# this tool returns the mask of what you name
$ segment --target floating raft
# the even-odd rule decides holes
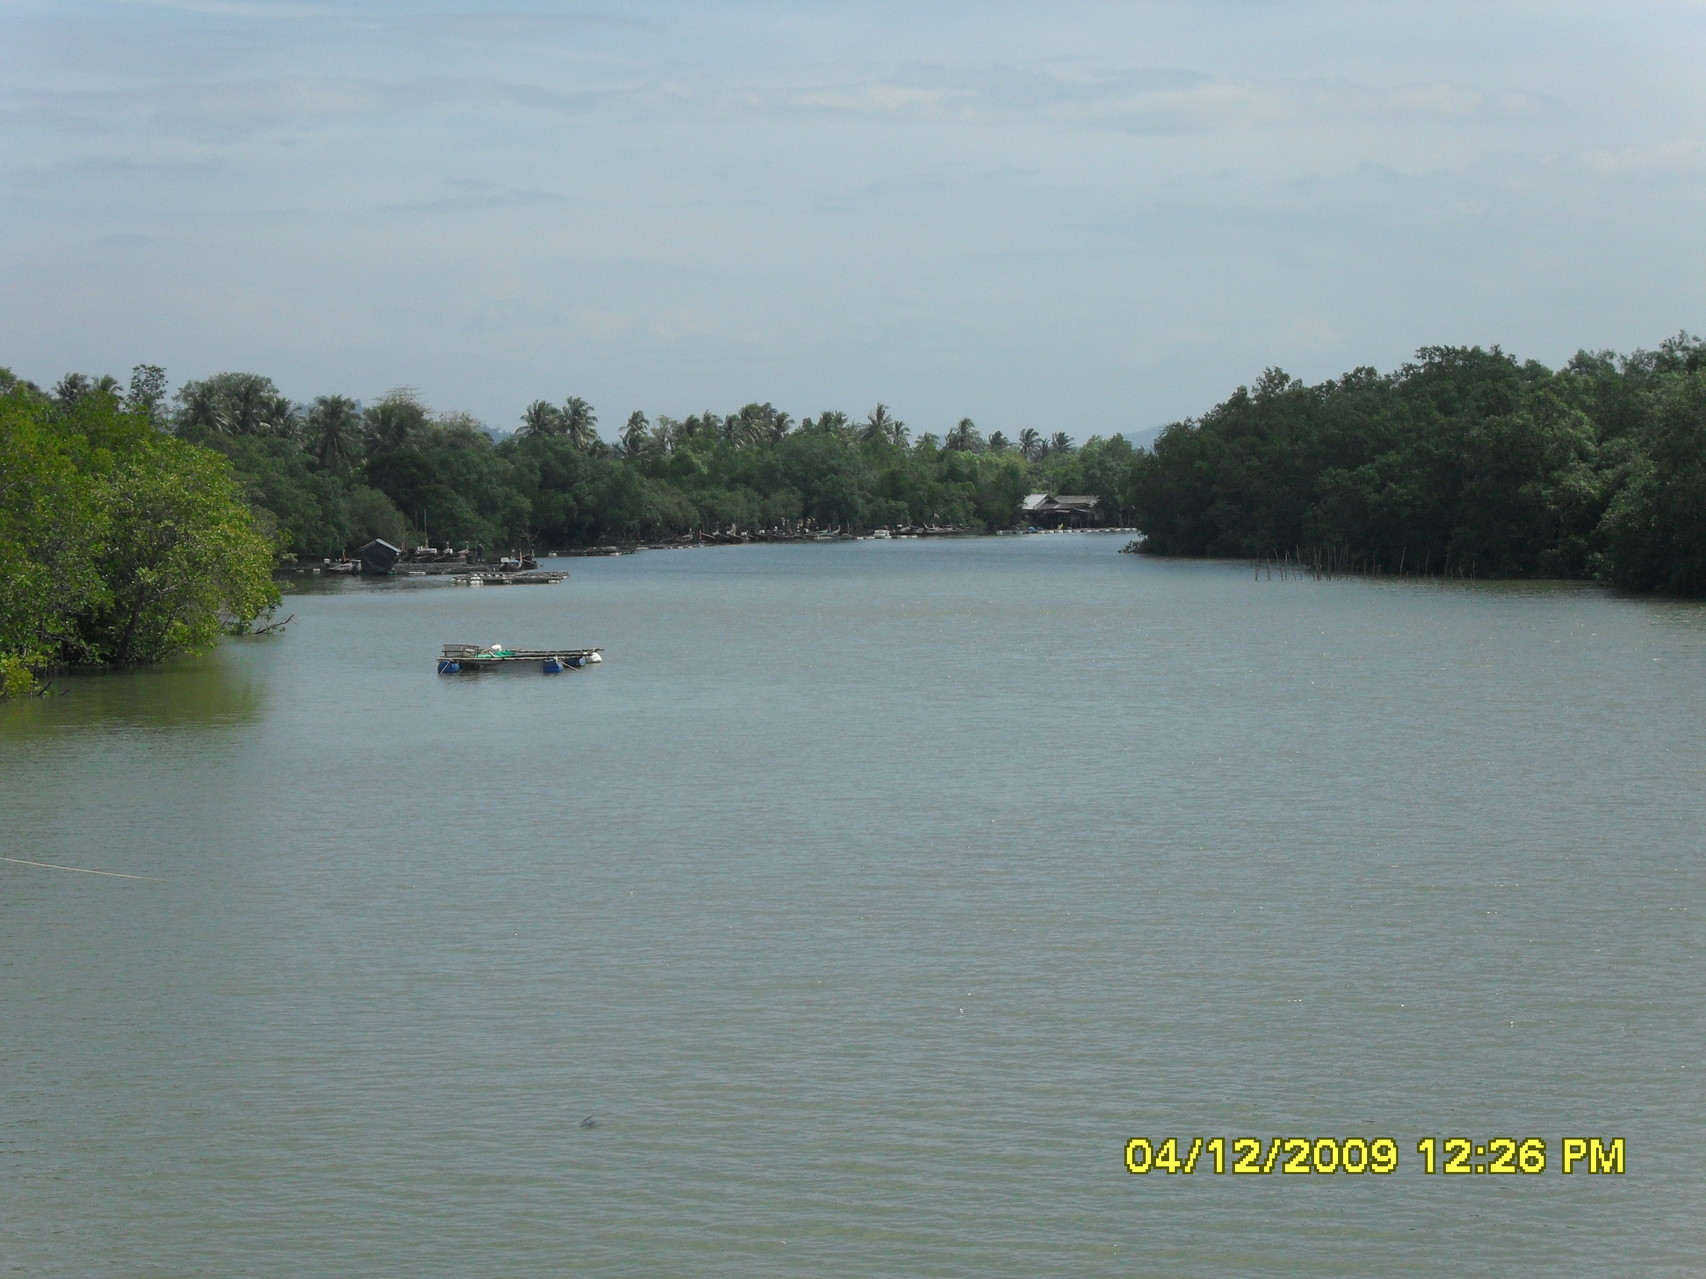
[[[563,648],[547,650],[509,649],[497,644],[486,648],[468,644],[445,644],[437,664],[438,674],[451,675],[537,663],[544,674],[558,674],[567,669],[577,669],[602,663],[601,648],[577,649]]]
[[[459,574],[452,578],[453,584],[469,586],[524,584],[546,584],[560,582],[569,577],[565,571],[528,571],[519,573],[482,572]]]

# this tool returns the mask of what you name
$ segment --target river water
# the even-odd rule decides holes
[[[64,695],[0,707],[0,851],[9,857],[151,878],[127,880],[0,862],[0,1276],[1045,1275],[1698,1275],[1706,1262],[1703,1057],[1706,606],[1619,598],[1589,587],[1265,578],[1245,566],[1123,557],[1120,536],[1062,536],[717,549],[571,561],[564,586],[470,590],[420,580],[310,584],[288,598],[289,631],[154,672],[62,681]],[[1128,1174],[1127,1138],[1394,1136],[1403,1160],[1392,1176]],[[604,646],[594,671],[437,677],[432,658],[448,642]],[[1414,1143],[1424,1136],[1547,1138],[1544,1175],[1426,1175]],[[1563,1137],[1625,1138],[1624,1175],[1559,1174]]]

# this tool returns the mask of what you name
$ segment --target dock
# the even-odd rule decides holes
[[[564,581],[568,576],[567,572],[542,570],[510,573],[494,572],[480,572],[459,574],[452,577],[453,584],[467,586],[547,584]]]
[[[445,675],[479,672],[483,670],[513,668],[536,662],[544,674],[556,674],[568,669],[578,669],[602,663],[602,650],[598,648],[513,649],[498,645],[487,647],[469,644],[444,644],[437,664],[438,674]]]

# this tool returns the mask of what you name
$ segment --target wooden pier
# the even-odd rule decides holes
[[[511,649],[497,645],[486,647],[468,644],[445,644],[437,663],[438,673],[445,675],[477,672],[482,670],[512,668],[532,663],[537,663],[544,674],[556,674],[568,669],[578,669],[603,663],[601,648]]]

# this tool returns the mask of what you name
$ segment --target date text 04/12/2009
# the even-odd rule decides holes
[[[1235,1174],[1386,1175],[1397,1172],[1402,1162],[1398,1140],[1390,1137],[1158,1138],[1135,1137],[1125,1144],[1125,1167],[1130,1174]],[[1540,1175],[1553,1166],[1562,1174],[1623,1175],[1627,1171],[1625,1138],[1565,1137],[1555,1144],[1560,1158],[1554,1164],[1549,1139],[1498,1137],[1478,1141],[1467,1137],[1422,1138],[1413,1145],[1424,1174]]]

